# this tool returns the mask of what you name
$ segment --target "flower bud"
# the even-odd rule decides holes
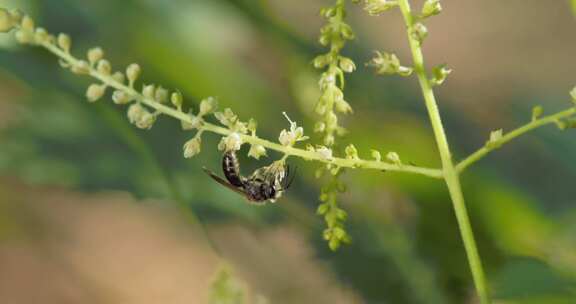
[[[201,151],[201,141],[202,143],[201,137],[198,135],[186,142],[183,147],[183,153],[185,158],[190,158],[200,153]]]
[[[222,139],[218,145],[218,149],[222,151],[239,151],[243,142],[239,134],[235,132],[234,132],[223,138]]]
[[[125,77],[123,73],[119,72],[115,72],[112,76],[112,77],[115,81],[119,83],[124,84],[125,80]]]
[[[162,103],[166,103],[168,100],[168,96],[169,94],[167,90],[162,87],[160,87],[156,89],[154,96],[154,98],[157,102]]]
[[[88,88],[86,92],[86,96],[89,102],[94,102],[100,99],[105,94],[106,90],[106,86],[102,84],[91,84]]]
[[[314,128],[314,132],[319,133],[325,132],[324,131],[326,126],[324,122],[316,122]]]
[[[426,0],[424,4],[422,9],[421,16],[422,18],[426,18],[431,16],[438,15],[442,10],[441,3],[440,5],[440,0]]]
[[[354,63],[350,58],[342,57],[339,62],[339,65],[343,72],[349,73],[353,72],[356,68],[355,64]]]
[[[13,16],[5,9],[4,8],[0,8],[0,32],[7,32],[13,29],[14,25],[15,25]]]
[[[358,152],[354,145],[353,144],[349,144],[345,149],[346,158],[349,159],[358,159]]]
[[[133,87],[134,84],[136,80],[137,80],[141,73],[141,69],[139,65],[135,63],[128,65],[126,72],[126,75],[129,81],[130,86]]]
[[[113,92],[112,99],[115,104],[117,104],[121,105],[130,103],[133,99],[129,94],[125,92],[120,90],[117,90]]]
[[[128,119],[130,123],[135,124],[140,118],[146,110],[138,103],[132,105],[128,108],[127,115]]]
[[[313,63],[314,67],[319,69],[323,68],[329,63],[328,56],[326,55],[318,55],[313,61]]]
[[[432,85],[440,85],[445,81],[447,77],[452,71],[451,69],[447,68],[447,64],[444,64],[433,67],[432,72],[432,77],[431,81]]]
[[[257,121],[255,119],[251,118],[249,121],[247,126],[247,130],[251,132],[253,134],[255,134],[257,129]]]
[[[49,37],[49,35],[45,28],[36,28],[34,35],[34,39],[36,43],[43,43],[48,41]]]
[[[109,61],[105,59],[102,59],[98,61],[97,67],[97,71],[102,74],[107,76],[110,75],[111,71],[111,65]]]
[[[87,53],[87,57],[90,64],[92,65],[96,64],[99,60],[103,59],[104,55],[102,48],[98,47],[97,47],[90,49]]]
[[[343,100],[336,100],[335,106],[337,111],[343,113],[352,113],[352,109],[348,102],[342,99]]]
[[[71,38],[67,34],[61,33],[60,33],[57,38],[57,43],[60,48],[67,53],[69,53],[71,48]]]
[[[149,99],[153,99],[154,97],[155,89],[154,85],[145,85],[142,90],[142,94],[145,98]]]
[[[213,112],[217,109],[217,100],[213,97],[209,97],[202,100],[200,105],[199,116],[203,116],[209,114]]]
[[[382,0],[368,0],[366,1],[366,5],[364,8],[368,13],[369,14],[373,16],[376,16],[398,5],[398,1]]]
[[[22,18],[21,25],[22,30],[32,33],[34,30],[35,25],[33,20],[30,16],[26,15]]]
[[[173,92],[171,95],[171,102],[176,108],[181,109],[183,102],[183,97],[181,93],[179,92]]]
[[[571,90],[570,94],[573,103],[576,103],[576,87],[575,87]]]
[[[379,151],[375,150],[371,150],[371,156],[378,162],[382,161],[381,160],[381,155]]]
[[[90,70],[90,66],[89,66],[88,62],[87,62],[83,60],[79,60],[76,64],[71,67],[71,71],[76,74],[82,75],[87,74],[89,74]]]
[[[424,24],[419,22],[414,25],[414,26],[411,34],[413,38],[419,42],[419,44],[422,44],[425,39],[428,35],[428,30]]]
[[[17,31],[15,35],[17,41],[22,44],[27,44],[32,43],[34,39],[34,35],[30,32],[29,32],[21,29]]]
[[[502,129],[498,129],[498,130],[493,131],[490,133],[490,137],[486,144],[486,146],[491,147],[497,147],[501,145],[501,144],[499,141],[502,139],[503,135],[503,131]]]
[[[262,145],[254,144],[252,144],[247,156],[252,157],[258,160],[259,158],[263,156],[267,156],[266,151],[266,150]]]
[[[401,163],[401,161],[399,155],[395,152],[388,152],[386,156],[387,160],[397,165],[400,165]]]

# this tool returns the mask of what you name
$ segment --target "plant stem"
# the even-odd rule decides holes
[[[414,70],[417,75],[438,147],[445,179],[453,205],[459,228],[466,252],[474,283],[479,299],[482,304],[489,304],[490,302],[486,286],[485,277],[466,207],[460,183],[459,174],[452,160],[451,154],[448,142],[443,126],[433,90],[429,79],[425,70],[424,61],[420,42],[412,35],[415,23],[408,0],[399,0],[399,5],[407,27],[407,32],[413,59]]]
[[[280,144],[251,135],[238,134],[244,143],[258,144],[270,149],[283,153],[288,156],[293,156],[302,158],[306,160],[330,163],[340,167],[373,169],[383,171],[413,173],[439,179],[443,178],[443,172],[439,169],[400,164],[396,164],[373,160],[337,158],[339,157],[327,158],[314,151],[284,146]],[[115,80],[112,76],[103,74],[91,67],[89,70],[89,75],[114,89],[123,91],[142,103],[163,114],[187,123],[192,123],[192,117],[188,114],[151,99],[145,97],[140,93],[134,89],[122,83]],[[70,54],[62,50],[55,45],[49,42],[42,42],[40,45],[69,64],[74,66],[78,66],[79,60]],[[204,121],[199,131],[207,131],[226,136],[233,132],[230,130]]]
[[[513,130],[502,136],[499,140],[492,143],[481,148],[460,162],[456,167],[457,171],[461,173],[471,165],[484,157],[490,152],[500,147],[504,144],[532,130],[548,124],[556,123],[563,119],[576,115],[576,108],[571,108],[566,110],[534,120],[527,124]]]

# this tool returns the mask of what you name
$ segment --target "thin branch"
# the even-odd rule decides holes
[[[576,115],[576,108],[572,108],[534,120],[527,124],[515,129],[512,131],[504,135],[498,140],[490,142],[460,162],[456,167],[457,171],[460,173],[464,172],[467,168],[484,157],[490,152],[499,148],[503,145],[516,138],[537,128],[550,124],[557,123],[563,119],[569,118]]]
[[[330,163],[340,167],[370,169],[394,172],[402,172],[418,174],[438,179],[443,179],[443,174],[440,169],[388,163],[374,160],[350,159],[334,157],[330,158],[326,158],[318,152],[291,147],[287,147],[277,143],[254,136],[250,135],[238,134],[243,142],[262,145],[266,148],[280,152],[290,156],[300,157],[306,160],[317,161],[325,163]],[[151,99],[145,98],[142,94],[130,87],[114,79],[112,76],[103,74],[91,67],[89,69],[89,75],[101,81],[108,86],[125,92],[138,101],[156,110],[161,113],[187,123],[192,123],[192,118],[187,114]],[[49,41],[43,41],[38,44],[43,47],[69,64],[78,67],[80,60],[68,53],[62,50]],[[232,131],[208,122],[204,122],[198,131],[206,131],[226,136],[232,133]]]

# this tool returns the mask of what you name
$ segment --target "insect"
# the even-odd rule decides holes
[[[248,177],[241,176],[239,162],[234,151],[228,151],[224,153],[222,161],[222,168],[226,180],[220,177],[208,169],[204,167],[204,171],[216,181],[222,185],[238,193],[246,198],[249,202],[257,204],[264,204],[268,201],[273,202],[280,197],[285,190],[289,188],[294,178],[294,174],[290,179],[290,166],[286,165],[283,161],[277,161],[268,166],[257,169]]]

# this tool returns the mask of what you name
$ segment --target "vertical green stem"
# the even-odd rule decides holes
[[[423,56],[420,42],[412,35],[415,22],[408,0],[400,0],[399,5],[406,23],[409,41],[413,59],[414,69],[419,81],[439,151],[440,155],[445,179],[453,205],[459,228],[466,252],[474,283],[477,293],[482,304],[490,304],[490,299],[487,291],[485,277],[466,207],[460,183],[459,175],[453,162],[447,138],[444,130],[439,111],[433,90],[425,69]]]

